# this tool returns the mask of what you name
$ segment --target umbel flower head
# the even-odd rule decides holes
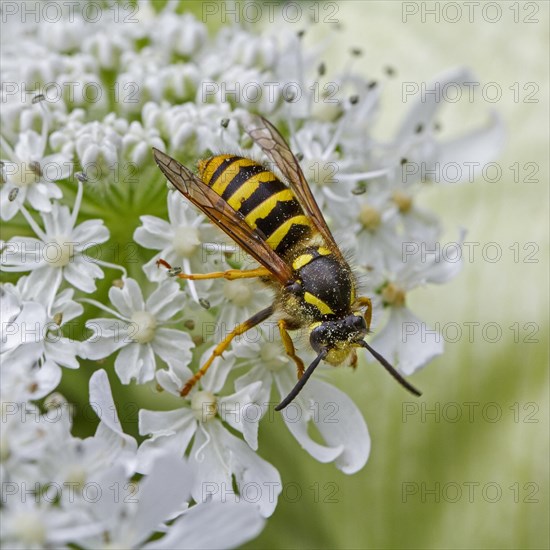
[[[24,503],[16,493],[2,498],[0,542],[9,548],[233,548],[255,537],[275,510],[284,482],[268,457],[258,455],[276,404],[296,383],[296,367],[282,346],[277,325],[266,323],[240,336],[186,396],[183,389],[217,344],[243,320],[271,303],[273,295],[260,281],[177,281],[157,265],[161,259],[188,274],[255,267],[247,256],[176,191],[168,188],[152,157],[152,146],[188,165],[221,152],[263,158],[237,122],[250,112],[268,117],[289,142],[338,242],[353,255],[362,293],[374,299],[373,341],[407,376],[444,351],[442,345],[423,342],[412,333],[423,322],[409,309],[408,294],[426,283],[443,284],[459,272],[460,263],[423,262],[414,256],[403,262],[403,247],[439,242],[443,230],[438,214],[420,206],[424,182],[416,166],[432,170],[440,163],[483,163],[494,159],[502,145],[502,121],[494,112],[471,133],[442,142],[433,127],[441,104],[417,100],[390,142],[380,142],[372,132],[384,89],[348,66],[340,73],[328,73],[321,48],[308,46],[296,29],[282,21],[261,31],[230,24],[213,31],[189,13],[177,14],[176,3],[138,2],[129,24],[123,24],[120,3],[102,11],[100,24],[93,23],[83,3],[65,5],[62,18],[54,23],[12,17],[3,28],[0,73],[2,83],[19,83],[29,93],[13,94],[9,86],[2,86],[3,112],[0,164],[1,274],[0,401],[4,426],[0,433],[0,470],[3,482],[33,487]],[[372,447],[366,422],[352,399],[330,382],[331,367],[321,367],[282,417],[292,437],[283,444],[352,475],[365,465]],[[463,85],[474,78],[468,69],[456,68],[435,77],[436,82]],[[89,407],[94,428],[83,437],[81,416],[74,422],[72,416]],[[312,359],[307,340],[295,337],[294,345],[305,361]],[[73,404],[59,392],[70,386],[73,391]],[[136,423],[134,437],[125,432],[132,418]],[[101,498],[90,499],[91,489],[99,487]],[[329,89],[318,86],[320,79],[334,84]]]

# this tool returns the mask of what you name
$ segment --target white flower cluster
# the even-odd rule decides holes
[[[241,152],[255,159],[262,156],[236,123],[246,110],[266,116],[285,133],[339,242],[353,255],[364,294],[374,298],[375,309],[373,346],[407,376],[442,352],[442,344],[422,338],[421,322],[407,307],[407,294],[424,283],[444,283],[456,274],[461,264],[419,253],[437,246],[442,232],[437,216],[416,204],[424,184],[420,167],[430,171],[440,162],[489,162],[499,151],[503,134],[501,121],[494,113],[488,125],[453,141],[440,142],[434,125],[439,103],[419,97],[391,142],[380,142],[370,135],[382,88],[348,69],[329,78],[319,50],[309,50],[292,25],[277,25],[277,33],[247,31],[237,26],[224,27],[210,39],[205,25],[188,14],[177,14],[171,1],[159,12],[155,3],[139,2],[135,23],[121,24],[114,10],[105,10],[99,26],[78,13],[54,24],[11,26],[2,49],[2,94],[3,110],[0,215],[4,223],[0,269],[6,274],[1,289],[1,406],[2,544],[11,548],[76,547],[231,548],[255,537],[275,508],[283,485],[276,469],[257,454],[259,421],[273,419],[272,387],[284,398],[296,382],[295,368],[271,323],[238,339],[229,352],[220,357],[186,398],[180,397],[183,386],[219,341],[238,324],[271,302],[261,283],[236,281],[175,282],[156,264],[160,258],[190,274],[237,268],[247,263],[232,244],[173,189],[167,192],[150,150],[157,146],[189,166],[213,152]],[[309,455],[351,474],[364,467],[371,445],[365,420],[349,397],[325,380],[322,367],[282,416],[291,434]],[[173,408],[154,411],[139,403],[139,439],[123,432],[105,369],[95,370],[89,379],[89,403],[70,404],[58,391],[66,369],[92,370],[100,362],[124,384],[150,385]],[[87,410],[100,421],[93,437],[75,437],[73,422]],[[463,68],[438,76],[436,82],[462,85],[473,77]],[[156,251],[140,270],[134,263],[148,252]],[[313,425],[324,442],[310,435]]]

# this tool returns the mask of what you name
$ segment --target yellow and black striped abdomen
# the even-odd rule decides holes
[[[243,215],[246,223],[253,229],[257,229],[263,234],[268,245],[280,255],[283,256],[302,240],[311,236],[313,230],[310,220],[304,213],[292,190],[262,165],[246,158],[230,155],[220,155],[199,162],[199,173],[203,182],[208,185],[234,209]]]

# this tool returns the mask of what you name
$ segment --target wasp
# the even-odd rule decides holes
[[[421,395],[390,363],[363,339],[369,332],[372,314],[371,298],[357,296],[357,279],[337,244],[316,202],[296,157],[278,130],[264,117],[252,116],[243,123],[245,130],[266,156],[277,168],[283,178],[279,177],[265,164],[233,154],[220,154],[198,162],[198,176],[179,162],[153,147],[154,158],[161,171],[180,193],[199,209],[237,244],[260,264],[258,268],[246,270],[233,269],[205,274],[187,274],[171,269],[170,274],[186,280],[257,278],[274,291],[275,299],[271,305],[237,326],[220,341],[208,359],[186,383],[181,391],[182,396],[187,395],[217,357],[221,356],[233,339],[273,316],[277,319],[277,324],[286,353],[296,364],[298,381],[290,393],[275,409],[281,411],[296,397],[319,364],[324,361],[334,366],[345,364],[355,366],[357,361],[356,348],[366,348],[397,381],[416,396]],[[297,354],[289,331],[307,329],[309,342],[317,356],[307,368]],[[170,269],[170,265],[160,259],[159,263]]]

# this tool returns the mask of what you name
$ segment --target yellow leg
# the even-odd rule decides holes
[[[201,274],[185,274],[177,271],[178,268],[172,268],[165,260],[157,260],[157,266],[161,265],[172,271],[171,275],[182,279],[191,280],[201,280],[221,278],[232,280],[243,278],[252,278],[269,276],[271,273],[268,269],[261,267],[250,270],[239,270],[235,269],[224,271]]]
[[[372,319],[372,302],[370,298],[366,297],[358,297],[354,305],[360,307],[367,306],[364,314],[365,321],[368,329],[370,332],[370,327]]]
[[[180,393],[182,397],[187,395],[193,387],[204,375],[215,359],[223,354],[223,353],[229,346],[232,340],[237,336],[239,336],[271,316],[273,312],[273,306],[271,306],[259,312],[246,321],[238,325],[216,346],[208,359],[193,376],[186,383]]]
[[[297,373],[298,379],[303,376],[305,367],[303,362],[300,357],[296,355],[294,345],[292,340],[287,330],[286,320],[282,319],[278,321],[278,326],[282,341],[286,352],[288,356],[292,358],[295,362],[297,367]]]

